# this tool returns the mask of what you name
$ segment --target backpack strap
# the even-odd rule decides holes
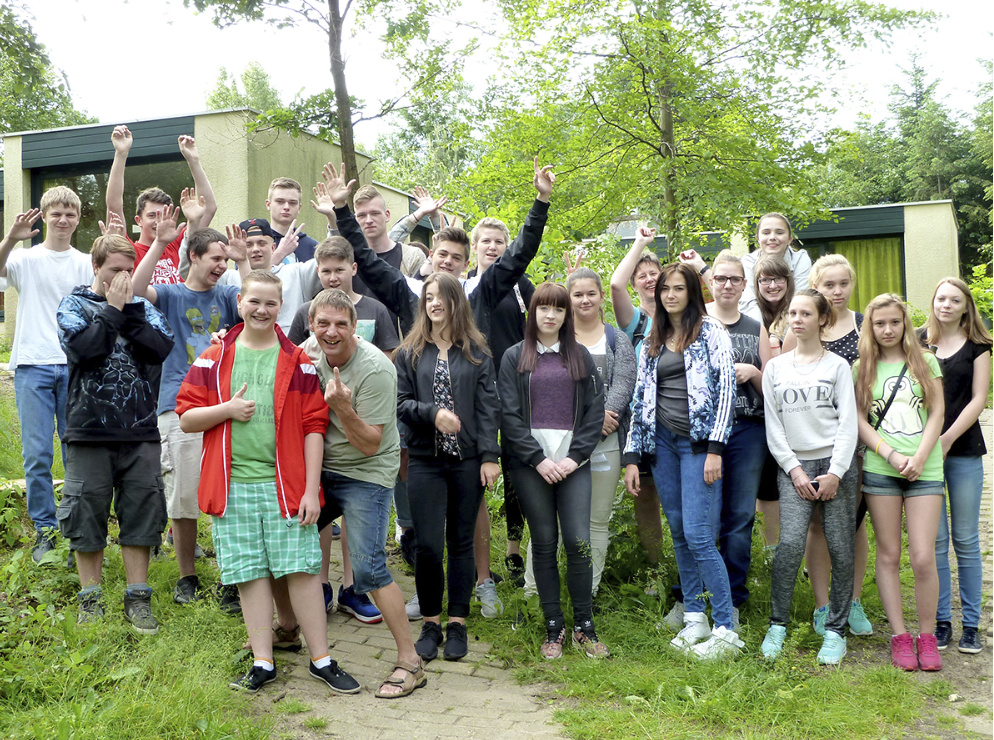
[[[615,352],[616,336],[616,330],[614,326],[605,322],[605,334],[608,346],[613,354]]]

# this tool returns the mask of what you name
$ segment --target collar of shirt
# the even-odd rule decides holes
[[[560,347],[560,342],[554,343],[551,347],[547,347],[540,342],[536,342],[537,352],[538,354],[555,353],[559,353]]]

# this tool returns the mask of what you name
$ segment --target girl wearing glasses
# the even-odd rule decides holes
[[[745,285],[745,275],[741,259],[728,249],[717,254],[711,269],[710,289],[715,301],[707,305],[708,314],[722,322],[730,335],[736,383],[736,395],[733,426],[723,454],[722,499],[719,548],[728,572],[734,614],[749,597],[747,578],[751,560],[752,531],[756,512],[756,501],[766,455],[766,441],[762,387],[762,370],[771,355],[767,331],[759,321],[741,313],[738,307]]]

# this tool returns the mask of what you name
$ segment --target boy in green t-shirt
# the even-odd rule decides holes
[[[361,686],[328,655],[326,620],[320,581],[320,548],[316,523],[322,506],[320,479],[328,413],[316,372],[304,351],[290,343],[275,323],[283,300],[280,279],[269,270],[254,270],[243,279],[237,310],[244,323],[231,330],[219,344],[213,345],[194,362],[179,391],[176,408],[183,432],[204,432],[201,479],[198,494],[201,511],[213,515],[213,535],[222,582],[238,585],[246,627],[254,658],[253,667],[230,686],[254,692],[277,677],[273,657],[273,596],[270,578],[286,578],[290,596],[311,654],[310,675],[339,693],[357,693]]]

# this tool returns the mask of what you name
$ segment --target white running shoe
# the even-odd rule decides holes
[[[723,626],[719,626],[712,631],[709,639],[690,648],[690,654],[702,660],[713,660],[736,655],[745,644],[734,631],[730,630]]]
[[[669,643],[680,651],[689,649],[699,642],[711,636],[712,632],[706,614],[702,612],[689,612],[684,615],[684,627]]]

